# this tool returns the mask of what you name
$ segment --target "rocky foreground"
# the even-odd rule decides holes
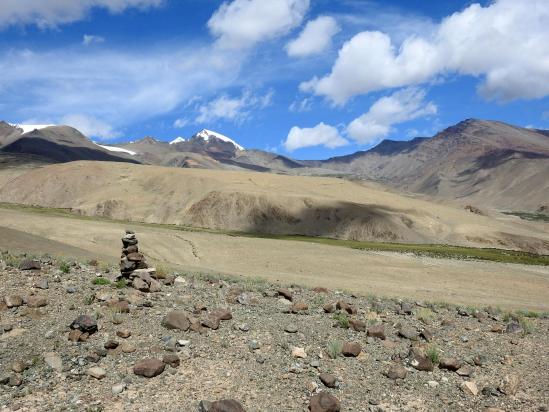
[[[0,256],[0,409],[8,411],[229,411],[420,411],[424,410],[527,411],[546,411],[549,404],[549,319],[530,312],[509,314],[493,308],[478,309],[356,296],[340,291],[268,284],[250,279],[232,280],[149,269],[129,284],[124,279],[116,281],[118,273],[94,262],[70,263],[49,258],[23,259],[4,253]]]

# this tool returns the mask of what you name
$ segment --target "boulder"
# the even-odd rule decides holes
[[[186,313],[182,311],[170,311],[165,317],[162,322],[163,326],[169,329],[176,329],[184,331],[188,330],[190,326],[190,322]]]
[[[285,298],[290,301],[293,301],[293,296],[291,292],[287,289],[278,289],[277,293],[278,293],[279,296],[283,296]]]
[[[374,325],[367,329],[367,334],[368,336],[384,340],[386,339],[385,327],[381,324],[377,325]]]
[[[8,295],[4,297],[4,299],[5,303],[8,308],[18,307],[23,305],[23,300],[21,296],[17,295]]]
[[[92,334],[98,331],[97,323],[95,319],[88,315],[80,315],[71,323],[70,328],[74,330],[75,329],[80,331],[84,333]]]
[[[399,365],[394,365],[389,368],[389,370],[384,374],[389,378],[395,380],[400,379],[404,379],[407,375],[407,371],[403,366]]]
[[[341,406],[339,401],[336,397],[325,391],[323,391],[311,397],[309,403],[309,412],[341,412]]]
[[[350,328],[358,332],[365,332],[366,330],[366,323],[362,321],[354,319],[350,319],[349,322]]]
[[[144,359],[140,361],[135,364],[133,370],[136,375],[145,377],[150,378],[160,375],[164,371],[165,367],[165,363],[160,360],[152,358]]]
[[[446,357],[442,357],[444,358],[441,358],[439,364],[439,368],[453,371],[457,371],[461,366],[461,362],[455,358]]]
[[[361,347],[359,343],[353,342],[345,342],[342,347],[342,354],[346,357],[356,357],[360,354],[361,350]]]
[[[319,376],[320,381],[327,387],[330,388],[334,388],[336,387],[337,379],[335,375],[326,373],[321,373]]]
[[[39,261],[31,259],[24,259],[20,262],[19,266],[19,270],[39,270],[41,269],[41,265]]]

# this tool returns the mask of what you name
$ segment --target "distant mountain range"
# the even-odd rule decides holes
[[[386,140],[369,150],[323,160],[298,160],[266,151],[245,149],[230,137],[205,129],[188,139],[179,137],[169,142],[160,141],[152,137],[115,145],[97,145],[75,129],[67,126],[48,126],[15,126],[0,121],[0,153],[22,156],[31,156],[45,162],[53,163],[77,160],[105,160],[177,167],[231,170],[249,170],[287,174],[334,176],[374,181],[402,191],[491,208],[530,211],[549,209],[549,131],[522,128],[495,121],[468,119],[442,131],[431,138],[419,137],[409,141]]]

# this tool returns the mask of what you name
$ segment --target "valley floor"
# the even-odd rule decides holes
[[[42,252],[79,257],[93,257],[114,262],[119,258],[120,237],[126,228],[135,230],[139,237],[142,250],[149,260],[175,267],[183,271],[190,271],[225,274],[242,277],[258,277],[273,282],[303,285],[313,287],[318,285],[351,291],[356,294],[386,296],[480,306],[490,305],[518,309],[549,310],[549,267],[420,257],[411,254],[365,251],[327,245],[285,240],[251,238],[203,232],[177,231],[151,225],[144,226],[58,216],[47,216],[30,211],[0,208],[0,249]]]

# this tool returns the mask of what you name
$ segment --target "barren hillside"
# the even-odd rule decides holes
[[[298,234],[333,237],[347,239],[452,244],[520,249],[546,253],[549,249],[549,236],[546,226],[521,221],[517,218],[496,219],[471,213],[467,211],[394,194],[372,185],[359,185],[345,180],[330,178],[285,176],[262,173],[182,169],[103,162],[73,162],[65,164],[52,165],[25,172],[18,176],[0,180],[0,201],[71,209],[78,213],[147,222],[189,225],[217,229],[283,234]]]

